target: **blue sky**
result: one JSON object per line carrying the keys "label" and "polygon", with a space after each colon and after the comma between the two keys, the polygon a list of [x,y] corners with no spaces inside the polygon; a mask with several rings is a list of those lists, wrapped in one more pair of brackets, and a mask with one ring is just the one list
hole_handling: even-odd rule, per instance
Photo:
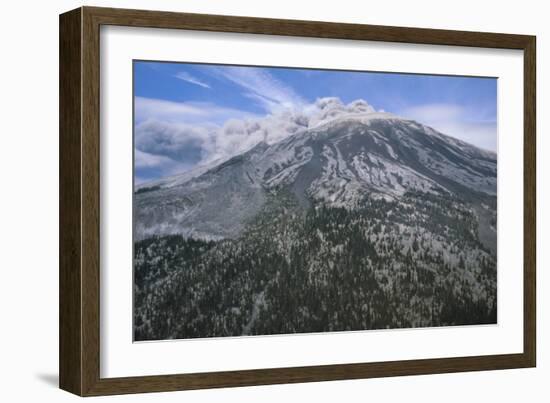
{"label": "blue sky", "polygon": [[[277,68],[247,67],[199,64],[135,61],[134,66],[135,126],[136,161],[135,174],[137,183],[188,170],[195,166],[226,157],[258,141],[256,132],[250,129],[250,122],[270,116],[268,124],[263,124],[263,132],[280,130],[281,124],[279,117],[291,110],[310,116],[318,98],[335,97],[344,105],[361,98],[374,108],[417,120],[442,132],[489,150],[496,151],[497,80],[493,78],[482,78],[386,73]],[[278,139],[279,134],[275,133],[273,139]]]}

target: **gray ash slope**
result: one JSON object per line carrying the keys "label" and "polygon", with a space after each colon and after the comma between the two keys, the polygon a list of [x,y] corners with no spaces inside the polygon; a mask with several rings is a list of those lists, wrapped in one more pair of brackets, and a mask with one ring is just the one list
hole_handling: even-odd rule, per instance
{"label": "gray ash slope", "polygon": [[140,186],[136,191],[134,203],[135,245],[135,340],[307,332],[490,323],[496,322],[496,155],[440,133],[417,122],[378,112],[347,114],[300,131],[274,144],[261,143],[246,152],[214,166]]}
{"label": "gray ash slope", "polygon": [[188,173],[155,183],[142,185],[135,197],[136,238],[142,239],[155,235],[181,234],[198,238],[217,239],[237,236],[243,229],[246,222],[257,214],[266,202],[267,195],[287,186],[305,207],[314,202],[353,209],[365,196],[390,200],[399,199],[406,191],[458,194],[472,201],[479,202],[496,195],[496,155],[439,133],[428,127],[384,113],[370,113],[338,118],[313,129],[303,131],[273,145],[261,143],[246,152],[207,170],[200,168],[196,177]]}

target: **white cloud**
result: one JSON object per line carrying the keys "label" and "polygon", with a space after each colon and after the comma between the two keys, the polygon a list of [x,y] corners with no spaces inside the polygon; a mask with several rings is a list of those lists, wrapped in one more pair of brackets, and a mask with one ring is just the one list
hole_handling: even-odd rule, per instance
{"label": "white cloud", "polygon": [[156,155],[152,154],[136,149],[134,155],[134,164],[137,169],[148,168],[157,168],[162,166],[166,166],[166,165],[175,163],[175,161],[167,157],[160,155]]}
{"label": "white cloud", "polygon": [[431,121],[447,121],[459,119],[463,113],[463,108],[457,105],[451,104],[428,104],[407,108],[402,111],[402,114],[406,116],[422,122]]}
{"label": "white cloud", "polygon": [[262,69],[250,67],[227,67],[221,68],[213,67],[210,71],[215,75],[226,79],[236,84],[244,89],[243,95],[255,100],[261,106],[267,111],[274,112],[284,108],[294,108],[306,103],[293,89],[277,79],[268,72]]}
{"label": "white cloud", "polygon": [[[135,147],[141,154],[136,153],[136,167],[149,168],[153,167],[163,172],[177,173],[186,171],[195,166],[209,163],[215,160],[222,161],[247,150],[262,142],[273,144],[301,130],[307,129],[346,113],[374,112],[374,108],[362,100],[355,101],[347,105],[342,103],[339,98],[320,98],[315,103],[299,105],[293,108],[281,108],[263,117],[227,118],[221,126],[210,123],[186,123],[173,119],[174,115],[180,116],[194,116],[208,117],[210,112],[195,111],[196,105],[168,103],[168,108],[173,110],[148,113],[151,116],[169,117],[173,120],[150,118],[136,125],[135,132]],[[143,104],[155,110],[165,106],[165,101],[142,99]],[[219,107],[207,105],[210,110],[219,110]]]}
{"label": "white cloud", "polygon": [[[136,148],[134,152],[134,165],[137,172],[142,172],[146,170],[153,170],[155,174],[163,177],[172,175],[192,168],[193,164],[186,164],[179,161],[176,161],[166,156],[148,153],[140,150]],[[135,177],[136,185],[147,181],[147,179],[139,176]]]}
{"label": "white cloud", "polygon": [[[187,170],[194,166],[206,164],[215,160],[224,160],[243,152],[261,142],[272,144],[298,132],[344,113],[375,111],[362,99],[345,106],[338,98],[322,98],[313,103],[308,104],[290,88],[262,69],[234,67],[221,69],[213,67],[210,71],[218,77],[231,81],[243,89],[243,95],[254,100],[270,113],[266,116],[259,117],[248,112],[230,108],[221,107],[212,103],[177,102],[140,97],[135,97],[135,115],[136,119],[135,136],[136,158],[136,168],[141,169],[153,168],[161,173]],[[180,78],[188,81],[195,78],[183,74]]]}
{"label": "white cloud", "polygon": [[486,150],[497,152],[497,126],[496,122],[454,122],[450,121],[446,122],[424,123],[442,133],[456,138]]}
{"label": "white cloud", "polygon": [[[136,165],[136,175],[140,175],[139,169],[153,169],[165,176],[180,173],[216,160],[220,162],[249,149],[261,142],[272,144],[305,129],[314,127],[327,121],[351,113],[375,113],[375,109],[362,99],[346,104],[336,97],[326,97],[309,104],[300,103],[291,108],[274,107],[270,114],[260,117],[241,111],[220,107],[214,104],[180,103],[136,97],[136,115],[140,115],[143,120],[137,124],[135,129]],[[430,126],[441,132],[486,149],[496,150],[496,122],[480,120],[467,120],[473,116],[459,106],[446,104],[432,104],[406,109],[399,112],[401,116],[413,119]],[[274,105],[280,105],[279,101],[272,101]]]}
{"label": "white cloud", "polygon": [[199,118],[204,118],[206,115],[206,111],[191,104],[187,103],[179,103],[170,101],[140,97],[135,97],[134,104],[134,108],[136,120],[141,121],[154,118],[155,119],[163,119],[171,121],[184,119],[185,118],[190,118],[194,119]]}
{"label": "white cloud", "polygon": [[177,102],[136,96],[134,102],[135,117],[137,124],[149,120],[155,120],[169,122],[175,122],[191,124],[201,123],[202,124],[221,124],[227,120],[233,118],[247,118],[257,116],[249,112],[233,108],[221,107],[212,103],[202,102]]}
{"label": "white cloud", "polygon": [[432,127],[442,133],[446,134],[487,150],[496,151],[497,143],[497,125],[496,121],[483,119],[479,117],[480,113],[468,110],[460,105],[450,104],[427,104],[403,109],[398,113],[404,117],[413,119],[421,123]]}
{"label": "white cloud", "polygon": [[210,144],[212,138],[216,132],[216,128],[210,128],[197,125],[192,125],[154,120],[149,120],[137,125],[135,129],[135,148],[140,151],[153,155],[167,157],[174,161],[178,161],[187,164],[194,164],[202,160],[206,151],[211,148]]}
{"label": "white cloud", "polygon": [[187,82],[201,87],[210,89],[211,88],[209,84],[184,71],[182,71],[177,73],[174,77]]}

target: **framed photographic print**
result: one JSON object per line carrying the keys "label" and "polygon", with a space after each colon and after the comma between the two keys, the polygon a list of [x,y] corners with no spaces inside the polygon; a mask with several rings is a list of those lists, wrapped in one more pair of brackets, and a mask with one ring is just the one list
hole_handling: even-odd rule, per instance
{"label": "framed photographic print", "polygon": [[535,36],[83,7],[60,15],[60,388],[82,396],[532,367],[536,365],[535,284]]}

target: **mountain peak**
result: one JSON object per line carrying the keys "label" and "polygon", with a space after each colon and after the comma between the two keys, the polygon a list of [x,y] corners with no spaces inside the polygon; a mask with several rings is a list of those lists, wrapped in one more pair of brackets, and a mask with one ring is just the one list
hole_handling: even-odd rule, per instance
{"label": "mountain peak", "polygon": [[[496,155],[487,154],[473,146],[441,134],[428,127],[386,112],[348,113],[337,115],[311,128],[303,128],[275,143],[262,141],[240,154],[160,183],[136,194],[135,214],[139,218],[135,233],[138,239],[153,235],[180,234],[211,239],[231,237],[239,233],[245,224],[261,210],[269,198],[282,192],[293,197],[303,210],[315,205],[356,209],[367,199],[399,200],[411,192],[430,195],[450,194],[479,203],[496,195]],[[335,100],[323,100],[324,104],[334,104]],[[357,108],[365,108],[364,104],[358,103]]]}
{"label": "mountain peak", "polygon": [[407,120],[396,115],[388,112],[379,112],[373,111],[371,112],[351,112],[344,114],[338,115],[332,118],[326,119],[321,121],[310,129],[317,129],[331,125],[338,124],[344,122],[355,122],[366,125],[369,125],[370,122],[374,120]]}

